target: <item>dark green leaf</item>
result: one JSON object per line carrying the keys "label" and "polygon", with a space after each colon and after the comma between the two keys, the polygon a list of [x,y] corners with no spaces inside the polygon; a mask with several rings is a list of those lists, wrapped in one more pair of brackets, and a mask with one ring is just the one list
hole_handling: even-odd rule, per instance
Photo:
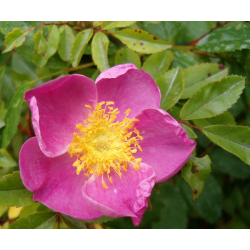
{"label": "dark green leaf", "polygon": [[192,52],[184,51],[173,49],[172,48],[172,52],[174,53],[174,59],[171,66],[174,68],[178,67],[185,68],[189,67],[190,66],[197,65],[195,64],[199,63],[199,56],[196,54]]}
{"label": "dark green leaf", "polygon": [[109,40],[105,34],[101,32],[97,32],[94,36],[94,37],[92,41],[92,56],[95,63],[100,71],[103,71],[109,68],[109,65],[107,55],[109,43]]}
{"label": "dark green leaf", "polygon": [[60,41],[58,47],[58,52],[63,61],[69,61],[70,59],[71,51],[75,38],[72,28],[71,28],[67,25],[62,25],[59,30],[60,34]]}
{"label": "dark green leaf", "polygon": [[250,165],[250,128],[248,127],[239,126],[225,125],[212,125],[214,126],[209,126],[204,128],[203,131],[207,137],[217,144],[221,147],[237,156],[243,161],[249,165]]}
{"label": "dark green leaf", "polygon": [[232,104],[236,102],[244,87],[244,78],[237,76],[228,76],[220,81],[209,83],[198,90],[186,103],[182,109],[180,116],[182,120],[198,119],[205,118],[209,118],[220,114],[230,108]]}
{"label": "dark green leaf", "polygon": [[117,65],[119,64],[132,63],[138,68],[140,68],[141,67],[140,56],[136,53],[128,48],[122,48],[116,52],[115,60],[115,64]]}
{"label": "dark green leaf", "polygon": [[24,32],[18,28],[14,28],[5,38],[5,48],[3,52],[1,53],[5,53],[12,50],[12,49],[16,48],[20,46],[25,42],[26,38],[27,35],[29,31]]}
{"label": "dark green leaf", "polygon": [[74,67],[78,66],[78,65],[85,50],[85,48],[87,44],[91,38],[93,34],[93,29],[87,29],[83,31],[78,33],[74,41],[71,52],[70,59],[71,62],[73,66]]}
{"label": "dark green leaf", "polygon": [[181,98],[182,99],[190,98],[200,87],[210,82],[212,82],[220,80],[225,77],[228,73],[228,68],[226,68],[222,65],[215,64],[211,63],[203,63],[205,64],[201,64],[189,67],[185,69],[184,70],[184,75],[185,87],[182,95]]}
{"label": "dark green leaf", "polygon": [[32,199],[32,192],[28,191],[24,186],[20,177],[20,173],[17,171],[11,174],[4,176],[0,179],[0,204],[6,205],[9,206],[16,206],[18,207],[25,206],[35,203]]}
{"label": "dark green leaf", "polygon": [[[182,175],[183,178],[188,182],[191,187],[192,191],[192,199],[193,201],[198,198],[202,191],[204,187],[204,185],[211,171],[211,162],[208,156],[206,155],[205,157],[201,158],[197,158],[193,156],[190,157],[190,159],[182,169],[181,171]],[[192,168],[194,165],[194,173],[192,172]]]}
{"label": "dark green leaf", "polygon": [[182,69],[180,68],[176,68],[167,72],[163,75],[159,77],[156,79],[156,83],[159,87],[161,92],[161,108],[165,110],[169,109],[170,108],[176,103],[177,103],[181,95],[184,88],[183,73]]}
{"label": "dark green leaf", "polygon": [[140,29],[134,29],[136,30],[130,29],[123,29],[125,30],[116,31],[114,34],[115,38],[116,37],[129,48],[137,52],[144,53],[156,53],[167,49],[171,47],[171,44],[159,39],[152,35]]}
{"label": "dark green leaf", "polygon": [[86,229],[83,222],[81,220],[77,220],[69,216],[62,214],[62,218],[67,227],[71,229]]}
{"label": "dark green leaf", "polygon": [[102,24],[101,28],[103,29],[101,30],[108,30],[114,28],[120,27],[124,27],[129,26],[135,23],[137,21],[104,21]]}
{"label": "dark green leaf", "polygon": [[16,162],[9,154],[5,149],[0,149],[0,167],[12,167],[17,166],[17,163]]}
{"label": "dark green leaf", "polygon": [[11,224],[10,225],[10,229],[53,229],[54,225],[56,221],[57,217],[55,212],[38,212],[22,218]]}
{"label": "dark green leaf", "polygon": [[17,89],[14,95],[11,100],[10,104],[8,108],[5,120],[6,125],[4,129],[3,134],[2,140],[1,142],[2,148],[6,148],[17,131],[17,127],[19,122],[20,112],[22,106],[24,93],[25,93],[28,87],[28,83],[24,83]]}
{"label": "dark green leaf", "polygon": [[147,72],[151,75],[153,79],[155,79],[166,72],[174,58],[174,56],[172,52],[170,51],[163,51],[152,55],[148,57],[144,64],[143,63],[142,69]]}
{"label": "dark green leaf", "polygon": [[245,49],[249,49],[250,47],[250,28],[249,24],[242,22],[232,22],[222,27],[215,30],[214,30],[199,41],[196,45],[197,49],[198,49],[205,52],[214,53],[222,52],[227,51],[231,51]]}

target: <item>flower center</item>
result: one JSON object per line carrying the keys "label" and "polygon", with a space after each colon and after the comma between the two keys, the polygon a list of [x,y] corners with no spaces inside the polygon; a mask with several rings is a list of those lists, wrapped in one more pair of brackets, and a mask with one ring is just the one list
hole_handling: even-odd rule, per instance
{"label": "flower center", "polygon": [[[131,163],[136,170],[140,170],[139,163],[141,162],[141,158],[136,158],[132,155],[137,152],[137,148],[142,151],[138,141],[143,139],[138,130],[134,127],[134,123],[138,121],[136,118],[131,119],[127,118],[131,110],[129,109],[125,111],[125,118],[120,122],[118,121],[114,122],[117,116],[120,112],[112,107],[115,102],[102,102],[97,104],[94,111],[88,115],[88,119],[84,120],[84,124],[77,124],[76,128],[80,133],[73,133],[73,139],[72,143],[69,147],[68,151],[71,157],[76,156],[77,158],[73,165],[76,169],[76,173],[79,175],[82,170],[87,177],[95,173],[102,175],[102,183],[105,189],[107,186],[103,179],[103,175],[106,173],[112,185],[112,179],[109,175],[111,168],[122,178],[122,170],[127,171],[128,163]],[[92,110],[92,106],[85,105],[88,109]]]}

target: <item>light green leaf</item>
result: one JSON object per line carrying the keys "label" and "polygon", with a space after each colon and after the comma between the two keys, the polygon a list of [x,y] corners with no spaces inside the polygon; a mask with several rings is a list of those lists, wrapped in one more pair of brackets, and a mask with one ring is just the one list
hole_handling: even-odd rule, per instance
{"label": "light green leaf", "polygon": [[87,44],[91,38],[93,34],[93,29],[87,29],[83,31],[79,33],[78,33],[74,41],[71,52],[70,59],[71,62],[73,66],[74,67],[78,66],[82,56],[85,50],[85,48]]}
{"label": "light green leaf", "polygon": [[94,36],[93,40],[92,41],[92,55],[94,63],[95,63],[100,71],[103,71],[109,68],[108,58],[107,55],[109,43],[109,40],[105,34],[101,32],[97,32]]}
{"label": "light green leaf", "polygon": [[7,211],[8,207],[5,205],[0,205],[0,216],[1,218],[3,214]]}
{"label": "light green leaf", "polygon": [[48,38],[46,43],[47,47],[46,51],[43,53],[41,53],[39,54],[35,47],[33,58],[33,59],[36,65],[41,68],[41,67],[45,66],[45,65],[50,57],[54,55],[56,52],[57,51],[60,38],[60,34],[56,25],[54,25],[48,27],[49,33]]}
{"label": "light green leaf", "polygon": [[226,150],[237,156],[243,161],[249,165],[250,165],[250,128],[248,127],[241,126],[225,125],[214,125],[203,128],[203,131],[207,137],[213,141],[215,143]]}
{"label": "light green leaf", "polygon": [[28,191],[24,186],[21,179],[19,171],[16,171],[11,174],[3,176],[0,180],[0,204],[10,206],[14,206],[18,207],[25,206],[35,203],[32,199],[32,192]]}
{"label": "light green leaf", "polygon": [[60,41],[58,47],[58,52],[62,60],[67,61],[71,60],[70,59],[71,50],[75,39],[75,37],[73,33],[72,28],[71,28],[67,25],[64,25],[59,28],[60,33]]}
{"label": "light green leaf", "polygon": [[25,217],[31,214],[36,213],[38,208],[41,204],[42,203],[37,202],[28,206],[24,207],[23,208],[21,211],[19,218]]}
{"label": "light green leaf", "polygon": [[16,134],[19,121],[20,113],[23,101],[23,97],[28,87],[28,83],[24,83],[19,87],[18,88],[12,98],[7,111],[5,121],[6,125],[3,131],[3,135],[1,143],[2,148],[6,148],[9,144],[14,135]]}
{"label": "light green leaf", "polygon": [[5,149],[0,149],[0,167],[12,167],[17,166],[17,163],[16,162],[9,154]]}
{"label": "light green leaf", "polygon": [[24,32],[18,28],[14,28],[10,33],[9,32],[5,38],[5,48],[3,52],[1,53],[5,53],[11,51],[11,50],[20,46],[25,42],[26,38],[27,35],[30,30]]}
{"label": "light green leaf", "polygon": [[129,48],[137,52],[150,54],[151,53],[155,53],[171,48],[171,44],[165,41],[159,39],[152,35],[147,32],[140,29],[123,29],[125,30],[116,31],[114,34],[115,38],[116,37]]}
{"label": "light green leaf", "polygon": [[34,42],[36,50],[38,54],[46,52],[47,48],[47,43],[45,39],[43,34],[43,30],[42,29],[40,30],[36,33],[35,33],[32,35]]}
{"label": "light green leaf", "polygon": [[180,114],[181,119],[186,120],[194,119],[209,118],[220,114],[225,111],[233,105],[237,100],[242,92],[245,82],[243,77],[237,76],[229,76],[219,81],[210,83],[200,88],[186,103],[183,107]]}
{"label": "light green leaf", "polygon": [[[206,181],[211,171],[211,163],[210,158],[206,155],[205,157],[201,158],[197,158],[193,156],[191,156],[189,160],[186,164],[181,170],[182,176],[189,184],[191,186],[192,192],[192,199],[193,201],[198,198],[202,191],[204,187]],[[192,171],[192,166],[194,166],[194,174]]]}
{"label": "light green leaf", "polygon": [[161,103],[161,108],[165,110],[166,110],[170,108],[176,103],[177,103],[180,97],[184,87],[183,74],[183,72],[181,68],[176,68],[167,72],[163,75],[159,77],[155,80],[157,85],[159,86],[161,93],[161,98],[162,96]]}
{"label": "light green leaf", "polygon": [[152,55],[148,57],[144,64],[143,63],[142,70],[143,70],[147,72],[151,75],[153,79],[155,79],[166,72],[174,58],[174,56],[172,52],[170,51],[163,51]]}
{"label": "light green leaf", "polygon": [[185,87],[183,92],[181,98],[182,99],[190,98],[200,87],[210,82],[212,82],[220,80],[225,77],[228,73],[228,68],[226,68],[222,65],[219,65],[215,63],[203,63],[205,64],[201,64],[189,67],[185,69],[184,70],[184,75]]}
{"label": "light green leaf", "polygon": [[196,48],[202,51],[212,53],[216,52],[215,53],[227,51],[231,51],[245,49],[249,49],[250,47],[250,25],[246,23],[242,22],[232,22],[224,26],[213,31],[201,39],[199,41],[196,45]]}
{"label": "light green leaf", "polygon": [[188,134],[188,138],[190,139],[194,139],[198,137],[197,136],[192,129],[188,126],[184,124],[181,124],[181,125],[187,133]]}
{"label": "light green leaf", "polygon": [[40,212],[32,214],[26,217],[24,217],[11,224],[10,225],[10,229],[53,229],[55,223],[57,218],[57,214],[54,212],[48,211],[50,212]]}
{"label": "light green leaf", "polygon": [[103,29],[101,30],[108,30],[114,28],[120,27],[124,27],[129,26],[135,23],[137,21],[104,21],[102,24],[101,28]]}
{"label": "light green leaf", "polygon": [[103,21],[93,21],[93,27],[97,27],[102,25]]}
{"label": "light green leaf", "polygon": [[205,126],[216,125],[236,125],[236,124],[235,120],[233,116],[230,112],[226,111],[225,112],[215,117],[202,119],[196,119],[193,121],[196,126],[202,128],[207,127]]}
{"label": "light green leaf", "polygon": [[86,229],[84,225],[83,221],[79,220],[77,220],[69,216],[62,214],[62,219],[68,228],[73,229]]}
{"label": "light green leaf", "polygon": [[123,48],[119,50],[116,53],[115,59],[115,63],[116,65],[121,64],[130,63],[134,64],[137,68],[139,68],[141,67],[140,56],[136,53],[128,48]]}

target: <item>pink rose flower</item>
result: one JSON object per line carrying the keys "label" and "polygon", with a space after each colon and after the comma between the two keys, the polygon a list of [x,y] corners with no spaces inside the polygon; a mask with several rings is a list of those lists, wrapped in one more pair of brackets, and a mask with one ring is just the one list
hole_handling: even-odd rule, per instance
{"label": "pink rose flower", "polygon": [[125,64],[113,67],[101,73],[95,83],[90,79],[82,75],[70,75],[50,81],[25,93],[25,98],[29,103],[32,114],[32,121],[36,137],[31,138],[24,143],[20,152],[20,169],[21,177],[26,188],[34,193],[33,199],[42,203],[52,209],[80,220],[94,220],[102,216],[115,217],[131,216],[135,226],[139,225],[148,206],[148,199],[155,183],[163,182],[177,173],[186,162],[197,144],[188,138],[187,134],[180,124],[165,111],[160,109],[161,94],[158,87],[150,75],[142,70],[137,69],[133,64]]}

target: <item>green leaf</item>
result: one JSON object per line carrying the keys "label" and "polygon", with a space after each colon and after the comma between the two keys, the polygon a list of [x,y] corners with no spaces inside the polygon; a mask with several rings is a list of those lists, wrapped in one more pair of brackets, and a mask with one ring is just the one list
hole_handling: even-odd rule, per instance
{"label": "green leaf", "polygon": [[1,79],[4,74],[6,66],[5,65],[1,67],[0,68],[0,81]]}
{"label": "green leaf", "polygon": [[69,216],[62,214],[62,219],[68,228],[73,229],[86,229],[84,224],[83,221],[79,220],[77,220]]}
{"label": "green leaf", "polygon": [[5,53],[11,51],[11,50],[20,46],[25,42],[26,38],[27,35],[30,30],[24,32],[18,28],[14,28],[5,38],[5,48],[3,52],[1,53]]}
{"label": "green leaf", "polygon": [[32,36],[35,44],[35,48],[36,48],[38,54],[46,52],[47,48],[47,43],[45,39],[43,34],[43,30],[42,29],[38,31],[39,32],[33,34]]}
{"label": "green leaf", "polygon": [[188,138],[190,139],[194,139],[198,137],[197,136],[192,129],[188,126],[184,124],[181,124],[181,125],[187,133],[188,134]]}
{"label": "green leaf", "polygon": [[92,55],[94,63],[95,63],[100,71],[103,71],[109,68],[108,58],[107,55],[109,43],[109,40],[105,34],[101,32],[97,32],[94,36],[93,40],[92,41]]}
{"label": "green leaf", "polygon": [[[192,199],[193,201],[198,198],[202,191],[204,187],[206,181],[211,171],[211,163],[210,158],[206,155],[205,157],[201,158],[197,158],[193,156],[190,157],[190,159],[186,165],[181,169],[182,177],[188,182],[191,187],[192,191]],[[192,168],[194,165],[194,173],[192,172]]]}
{"label": "green leaf", "polygon": [[114,34],[115,38],[116,37],[129,48],[137,52],[150,54],[151,53],[156,53],[167,49],[171,47],[171,46],[172,45],[165,41],[159,39],[152,35],[147,32],[140,29],[123,29],[125,30],[116,31]]}
{"label": "green leaf", "polygon": [[19,121],[20,113],[23,101],[23,97],[28,87],[28,83],[24,83],[17,89],[13,97],[12,98],[7,111],[5,121],[6,125],[3,131],[3,135],[1,143],[2,147],[2,148],[6,148],[9,144],[14,135],[16,134]]}
{"label": "green leaf", "polygon": [[179,99],[184,88],[183,73],[182,69],[180,68],[176,68],[167,72],[163,75],[159,77],[155,80],[159,88],[160,88],[162,100],[161,98],[161,108],[165,110],[166,110],[170,108],[176,103],[177,103]]}
{"label": "green leaf", "polygon": [[119,64],[132,63],[138,68],[140,68],[141,67],[140,56],[136,53],[128,48],[122,48],[116,52],[115,60],[115,64],[117,65]]}
{"label": "green leaf", "polygon": [[82,56],[85,50],[85,48],[87,44],[91,38],[93,34],[93,29],[87,29],[83,31],[78,33],[73,43],[73,44],[70,57],[70,61],[74,67],[78,66]]}
{"label": "green leaf", "polygon": [[102,25],[103,21],[93,21],[93,27],[97,27]]}
{"label": "green leaf", "polygon": [[194,119],[209,118],[220,114],[230,108],[232,104],[236,102],[242,92],[245,82],[243,77],[237,76],[228,76],[220,81],[209,83],[198,90],[186,103],[183,107],[180,114],[181,119],[186,120]]}
{"label": "green leaf", "polygon": [[57,218],[57,214],[54,212],[48,211],[50,212],[40,212],[32,214],[26,217],[24,217],[11,224],[10,225],[10,229],[53,229],[55,223]]}
{"label": "green leaf", "polygon": [[186,68],[190,66],[193,66],[199,63],[199,59],[198,61],[199,56],[196,54],[192,52],[186,51],[184,51],[173,49],[170,50],[174,53],[174,59],[171,65],[171,67],[175,68],[177,67]]}
{"label": "green leaf", "polygon": [[38,208],[41,204],[42,203],[37,202],[28,206],[24,207],[23,208],[21,211],[19,218],[25,217],[31,214],[36,213]]}
{"label": "green leaf", "polygon": [[207,127],[205,126],[216,125],[236,125],[236,124],[235,120],[233,116],[230,112],[226,111],[225,112],[215,117],[202,119],[196,119],[193,121],[196,126],[202,128]]}
{"label": "green leaf", "polygon": [[249,137],[250,133],[250,128],[248,127],[241,126],[225,125],[212,125],[214,126],[209,126],[204,128],[203,131],[208,138],[221,147],[240,158],[243,161],[249,165],[250,165],[250,141]]}
{"label": "green leaf", "polygon": [[213,164],[212,165],[212,171],[215,172],[220,172],[228,175],[238,179],[247,179],[250,175],[250,167],[234,155],[222,149],[222,148],[217,147],[210,151],[209,153],[209,157],[210,157]]}
{"label": "green leaf", "polygon": [[45,66],[45,65],[50,57],[54,55],[56,52],[57,51],[60,38],[60,34],[56,25],[48,26],[49,34],[46,42],[47,48],[45,52],[39,54],[36,48],[35,47],[33,58],[33,60],[37,66],[41,68],[41,67]]}
{"label": "green leaf", "polygon": [[205,64],[201,64],[189,67],[184,70],[184,75],[185,87],[182,95],[181,98],[182,99],[190,98],[200,87],[210,82],[212,82],[220,80],[225,77],[228,73],[228,68],[225,68],[223,65],[219,65],[215,63],[203,63]]}
{"label": "green leaf", "polygon": [[70,59],[71,50],[75,39],[72,28],[71,28],[67,25],[62,25],[59,30],[60,34],[60,41],[58,47],[58,52],[62,60],[67,61],[71,60]]}
{"label": "green leaf", "polygon": [[163,51],[152,55],[148,57],[144,64],[143,63],[142,70],[143,70],[147,72],[151,75],[153,79],[155,79],[166,72],[174,58],[174,56],[172,52],[170,51]]}
{"label": "green leaf", "polygon": [[101,28],[103,29],[101,30],[108,30],[113,28],[124,27],[129,26],[135,23],[137,21],[104,21],[102,24]]}
{"label": "green leaf", "polygon": [[5,149],[0,149],[0,167],[12,167],[17,166],[17,163],[16,162],[9,154]]}
{"label": "green leaf", "polygon": [[10,206],[14,206],[18,207],[25,206],[35,203],[32,199],[32,192],[28,191],[24,186],[21,179],[19,171],[16,171],[11,174],[3,176],[0,180],[0,204]]}
{"label": "green leaf", "polygon": [[196,48],[202,51],[212,53],[216,52],[215,53],[227,51],[231,51],[245,49],[249,49],[250,47],[250,28],[249,24],[242,22],[232,22],[220,28],[214,30],[210,33],[204,37],[196,44]]}
{"label": "green leaf", "polygon": [[100,223],[107,222],[111,220],[112,220],[116,219],[112,217],[111,219],[111,217],[103,216],[100,218],[95,220],[89,221],[86,222],[91,223]]}

